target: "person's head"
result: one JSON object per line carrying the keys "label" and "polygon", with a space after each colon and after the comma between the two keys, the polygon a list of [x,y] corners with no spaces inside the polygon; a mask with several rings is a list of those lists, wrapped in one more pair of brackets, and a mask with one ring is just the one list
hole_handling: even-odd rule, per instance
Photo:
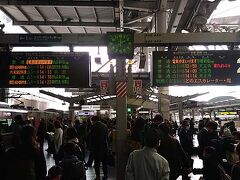
{"label": "person's head", "polygon": [[56,120],[55,122],[54,120],[54,125],[56,129],[61,128],[62,128],[62,126],[60,122],[61,121]]}
{"label": "person's head", "polygon": [[144,129],[145,121],[142,117],[138,117],[135,121],[134,126],[135,129],[142,130]]}
{"label": "person's head", "polygon": [[77,138],[77,132],[75,128],[73,127],[71,127],[67,129],[66,134],[68,140],[72,139]]}
{"label": "person's head", "polygon": [[223,129],[223,133],[222,136],[225,137],[232,137],[232,135],[230,129],[226,127],[226,128]]}
{"label": "person's head", "polygon": [[49,180],[60,180],[62,175],[62,168],[60,166],[54,165],[56,166],[52,166],[48,171],[48,176]]}
{"label": "person's head", "polygon": [[92,119],[91,120],[92,124],[94,124],[99,121],[100,121],[100,118],[98,116],[94,116],[90,118]]}
{"label": "person's head", "polygon": [[160,123],[159,124],[163,122],[164,119],[163,119],[162,115],[159,114],[155,115],[154,120],[154,122]]}
{"label": "person's head", "polygon": [[31,126],[24,126],[21,130],[20,134],[21,142],[23,145],[30,146],[35,146],[37,145],[36,136],[35,128]]}
{"label": "person's head", "polygon": [[145,146],[152,148],[155,148],[159,146],[160,144],[160,136],[158,132],[155,128],[151,128],[151,129],[146,130],[144,134],[144,142]]}
{"label": "person's head", "polygon": [[159,129],[166,135],[170,135],[171,133],[171,128],[172,130],[171,125],[169,122],[164,122],[159,125]]}
{"label": "person's head", "polygon": [[206,159],[211,159],[215,157],[216,157],[216,151],[214,147],[210,146],[206,146],[204,149],[203,154],[203,158]]}
{"label": "person's head", "polygon": [[188,119],[184,119],[182,122],[182,128],[187,129],[185,130],[189,130],[190,126],[189,120]]}
{"label": "person's head", "polygon": [[14,117],[14,121],[17,125],[18,124],[22,125],[24,121],[22,116],[21,115],[17,115]]}
{"label": "person's head", "polygon": [[78,119],[75,120],[75,125],[80,125],[80,120]]}
{"label": "person's head", "polygon": [[208,130],[208,132],[212,133],[212,132],[216,131],[218,126],[217,123],[213,121],[209,121],[206,125],[206,127]]}
{"label": "person's head", "polygon": [[63,148],[64,148],[64,154],[66,155],[70,155],[68,156],[74,155],[75,151],[75,144],[73,143],[66,143]]}

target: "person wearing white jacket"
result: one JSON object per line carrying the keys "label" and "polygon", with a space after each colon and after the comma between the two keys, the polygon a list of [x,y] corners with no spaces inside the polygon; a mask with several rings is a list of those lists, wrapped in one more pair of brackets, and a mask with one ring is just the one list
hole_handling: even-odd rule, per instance
{"label": "person wearing white jacket", "polygon": [[142,149],[133,151],[129,156],[128,161],[126,168],[125,175],[125,180],[169,180],[169,173],[170,171],[168,162],[165,158],[158,154],[156,149],[159,145],[160,139],[156,129],[146,131],[144,137],[145,141],[145,145]]}
{"label": "person wearing white jacket", "polygon": [[63,132],[62,127],[60,121],[55,121],[54,123],[55,129],[54,136],[54,140],[55,154],[57,154],[62,144],[63,136]]}

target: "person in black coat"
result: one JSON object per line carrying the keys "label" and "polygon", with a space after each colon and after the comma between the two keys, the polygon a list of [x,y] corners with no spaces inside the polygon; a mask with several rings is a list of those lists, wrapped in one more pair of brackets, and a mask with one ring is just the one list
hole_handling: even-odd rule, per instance
{"label": "person in black coat", "polygon": [[182,126],[179,131],[179,137],[181,145],[183,149],[188,156],[190,158],[193,153],[193,145],[192,132],[191,134],[189,127],[190,129],[190,124],[188,120],[184,120],[182,123]]}
{"label": "person in black coat", "polygon": [[94,161],[94,165],[96,177],[96,180],[100,180],[100,163],[102,162],[104,176],[103,179],[107,179],[108,175],[107,161],[108,149],[108,129],[106,125],[99,120],[101,119],[97,116],[93,116],[91,119],[93,125],[92,128],[90,136],[91,140],[90,144],[93,155]]}
{"label": "person in black coat", "polygon": [[190,170],[191,166],[187,157],[178,140],[171,136],[171,127],[170,123],[166,122],[165,122],[159,125],[159,133],[161,134],[161,138],[160,145],[157,149],[157,152],[167,160],[169,164],[170,170],[170,175],[169,180],[175,180],[181,175],[183,175],[183,179],[188,179],[188,173],[190,173]]}
{"label": "person in black coat", "polygon": [[204,128],[200,130],[200,131],[197,136],[199,145],[198,150],[198,154],[200,159],[203,159],[203,151],[206,146],[210,146],[211,144],[211,140],[214,139],[219,139],[219,138],[216,131],[217,130],[217,126],[218,126],[216,122],[212,121],[211,121],[209,122],[208,122]]}
{"label": "person in black coat", "polygon": [[215,148],[214,148],[210,146],[206,146],[204,149],[203,156],[203,168],[201,169],[193,169],[193,173],[196,174],[203,174],[203,176],[204,180],[218,180],[220,179],[219,174],[218,168],[219,162]]}
{"label": "person in black coat", "polygon": [[40,122],[37,132],[38,141],[40,145],[40,149],[43,150],[43,147],[46,134],[47,130],[46,124],[44,119],[41,119]]}

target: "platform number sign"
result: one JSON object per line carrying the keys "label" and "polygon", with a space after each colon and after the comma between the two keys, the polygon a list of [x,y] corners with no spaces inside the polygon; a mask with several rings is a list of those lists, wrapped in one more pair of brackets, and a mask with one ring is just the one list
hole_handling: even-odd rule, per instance
{"label": "platform number sign", "polygon": [[108,32],[107,35],[107,45],[109,58],[112,59],[122,58],[127,59],[132,59],[134,54],[134,44],[133,46],[134,40],[134,35],[133,33],[125,32]]}

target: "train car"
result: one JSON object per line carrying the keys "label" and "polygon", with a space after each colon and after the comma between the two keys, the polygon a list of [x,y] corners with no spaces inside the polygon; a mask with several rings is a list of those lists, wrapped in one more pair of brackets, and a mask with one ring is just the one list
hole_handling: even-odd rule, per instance
{"label": "train car", "polygon": [[14,109],[10,108],[10,107],[7,103],[1,102],[0,103],[0,130],[1,134],[7,133],[11,132],[11,127],[14,121],[14,117],[17,115],[21,115],[25,120],[27,117],[27,115],[28,111],[26,110],[18,109]]}

